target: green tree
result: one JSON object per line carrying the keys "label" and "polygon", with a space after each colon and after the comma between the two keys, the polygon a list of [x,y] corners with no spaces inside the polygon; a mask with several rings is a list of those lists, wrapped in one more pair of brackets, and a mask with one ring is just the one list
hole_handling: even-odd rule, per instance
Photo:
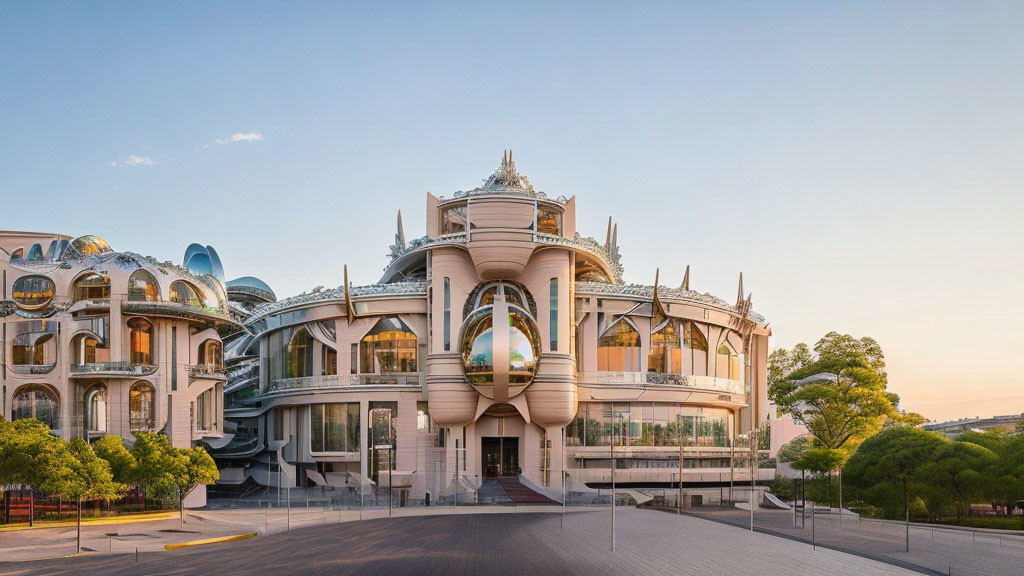
{"label": "green tree", "polygon": [[793,463],[797,461],[801,458],[805,451],[811,448],[811,437],[804,435],[795,438],[789,442],[781,446],[777,454],[777,458],[779,462],[789,463]]}
{"label": "green tree", "polygon": [[124,484],[134,483],[137,463],[135,456],[125,447],[121,436],[108,435],[100,438],[93,444],[94,453],[109,464],[114,481]]}
{"label": "green tree", "polygon": [[952,443],[940,434],[909,427],[895,427],[883,431],[865,440],[847,462],[843,470],[847,481],[852,485],[869,493],[872,489],[876,495],[880,495],[878,487],[896,488],[902,492],[905,521],[908,527],[907,547],[909,551],[909,522],[911,497],[916,495],[917,481],[922,475],[922,471],[944,448]]}
{"label": "green tree", "polygon": [[835,450],[842,449],[848,442],[869,436],[880,429],[885,418],[896,414],[895,405],[899,398],[886,391],[885,365],[880,346],[871,338],[856,339],[851,336],[830,332],[815,345],[817,359],[788,375],[786,385],[776,387],[772,401],[794,415],[794,419],[803,423],[823,447]]}
{"label": "green tree", "polygon": [[769,355],[767,369],[768,394],[775,404],[780,414],[788,413],[788,407],[777,401],[776,397],[783,397],[794,390],[795,386],[787,379],[788,375],[800,369],[814,361],[813,354],[806,344],[798,343],[790,350],[780,348],[775,350]]}
{"label": "green tree", "polygon": [[135,475],[136,481],[143,485],[148,495],[165,500],[176,496],[178,502],[180,526],[184,524],[183,503],[184,497],[200,484],[211,483],[219,479],[219,473],[213,460],[203,448],[181,449],[174,448],[167,437],[161,434],[139,433],[131,453],[136,459]]}
{"label": "green tree", "polygon": [[827,490],[830,508],[832,507],[833,499],[832,471],[840,468],[846,459],[845,454],[840,450],[817,446],[808,449],[792,464],[795,469],[809,472],[827,482]]}
{"label": "green tree", "polygon": [[183,498],[199,485],[214,483],[219,477],[219,472],[214,461],[202,446],[189,449],[179,449],[176,454],[175,477],[175,482],[178,493],[180,526],[184,524],[183,505]]}
{"label": "green tree", "polygon": [[114,481],[109,464],[97,456],[91,447],[83,440],[76,438],[69,442],[67,452],[67,466],[70,473],[63,478],[55,492],[62,496],[76,501],[77,509],[77,519],[76,552],[81,552],[81,535],[82,499],[108,499],[122,497],[127,489],[125,485]]}
{"label": "green tree", "polygon": [[136,462],[133,475],[135,480],[142,488],[147,498],[166,500],[174,497],[177,493],[176,475],[180,473],[176,449],[171,445],[167,435],[141,432],[136,435],[136,440],[132,448],[131,453]]}
{"label": "green tree", "polygon": [[963,514],[976,499],[983,496],[986,485],[986,480],[981,471],[997,462],[997,455],[987,448],[968,442],[954,441],[946,444],[932,456],[932,460],[920,469],[923,478],[932,485],[947,491],[955,509],[957,525],[961,523]]}
{"label": "green tree", "polygon": [[[67,446],[63,440],[52,435],[47,425],[35,419],[20,419],[3,427],[3,436],[7,439],[0,442],[0,484],[19,484],[31,487],[33,493],[38,492],[59,494],[65,477],[69,474]],[[34,506],[30,506],[30,524],[34,523]]]}
{"label": "green tree", "polygon": [[1017,421],[1015,425],[1015,434],[1020,434],[1024,433],[1024,413],[1022,413]]}

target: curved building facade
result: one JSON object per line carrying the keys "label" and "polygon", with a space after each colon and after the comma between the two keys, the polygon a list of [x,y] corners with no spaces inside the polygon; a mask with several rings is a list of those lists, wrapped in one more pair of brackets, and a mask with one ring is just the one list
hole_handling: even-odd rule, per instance
{"label": "curved building facade", "polygon": [[[19,232],[0,232],[0,383],[3,417],[11,421],[32,416],[48,424],[55,435],[91,440],[107,434],[117,434],[131,441],[137,432],[165,432],[176,447],[188,447],[199,441],[216,442],[224,437],[223,392],[228,377],[224,367],[224,337],[243,330],[239,315],[231,313],[224,284],[217,277],[134,253],[114,251],[102,238]],[[211,267],[210,253],[205,253],[204,266]]]}
{"label": "curved building facade", "polygon": [[513,476],[541,491],[560,489],[563,472],[572,491],[592,490],[610,483],[614,451],[617,483],[642,487],[676,487],[681,470],[684,484],[717,488],[722,482],[750,480],[751,471],[737,463],[739,439],[767,417],[766,366],[769,329],[741,288],[735,304],[690,290],[688,269],[679,288],[650,285],[623,284],[616,226],[610,220],[603,243],[577,232],[574,198],[553,198],[533,188],[508,155],[482,186],[449,198],[426,195],[426,236],[407,241],[400,218],[385,272],[375,285],[355,287],[346,282],[337,289],[320,289],[278,302],[262,282],[228,283],[228,292],[264,300],[235,306],[247,330],[227,343],[227,362],[234,367],[225,399],[230,441],[216,452],[224,483],[391,487],[414,499],[449,494],[471,501],[487,478]]}

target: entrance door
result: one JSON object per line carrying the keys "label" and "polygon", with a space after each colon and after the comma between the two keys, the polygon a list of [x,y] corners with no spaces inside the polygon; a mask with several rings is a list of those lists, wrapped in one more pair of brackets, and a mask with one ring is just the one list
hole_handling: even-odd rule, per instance
{"label": "entrance door", "polygon": [[517,476],[519,472],[518,455],[518,437],[483,437],[482,441],[483,477]]}

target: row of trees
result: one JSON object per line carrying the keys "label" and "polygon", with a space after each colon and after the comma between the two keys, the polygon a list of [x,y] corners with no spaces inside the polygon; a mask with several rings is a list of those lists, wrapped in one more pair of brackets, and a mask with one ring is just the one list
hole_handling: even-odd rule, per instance
{"label": "row of trees", "polygon": [[215,463],[203,448],[180,449],[172,446],[167,436],[160,434],[138,433],[130,451],[119,436],[103,436],[92,446],[80,439],[64,440],[50,434],[49,427],[35,419],[22,419],[11,423],[0,418],[0,486],[13,485],[29,486],[33,491],[59,496],[77,503],[78,517],[78,548],[80,548],[82,500],[108,500],[122,497],[131,485],[139,486],[149,498],[167,501],[176,497],[179,505],[179,522],[184,523],[182,499],[197,486],[214,482],[220,477]]}
{"label": "row of trees", "polygon": [[908,517],[917,509],[930,521],[941,521],[944,516],[954,515],[958,525],[973,503],[987,502],[1008,517],[1024,498],[1024,434],[1011,434],[999,430],[984,432],[968,431],[953,441],[940,434],[912,427],[897,427],[885,430],[863,442],[846,464],[843,470],[854,496],[881,509],[886,517]]}
{"label": "row of trees", "polygon": [[791,414],[795,420],[806,425],[809,434],[782,447],[776,458],[827,483],[827,499],[832,506],[834,478],[845,479],[849,495],[881,510],[884,516],[909,518],[913,509],[934,522],[953,514],[959,524],[972,503],[989,502],[1009,515],[1024,497],[1024,434],[967,432],[954,441],[917,427],[926,420],[918,414],[899,411],[899,397],[888,391],[884,355],[876,340],[829,332],[812,349],[803,344],[773,352],[768,361],[769,396],[781,412]]}
{"label": "row of trees", "polygon": [[828,496],[830,507],[833,501],[833,475],[840,470],[861,443],[887,426],[917,425],[925,420],[918,415],[898,411],[899,397],[888,391],[884,354],[878,342],[869,337],[858,338],[832,331],[820,339],[812,349],[802,342],[791,349],[777,349],[769,356],[768,371],[769,397],[781,413],[787,413],[807,427],[811,435],[786,446],[778,455],[779,461],[790,463],[797,469],[828,480]]}

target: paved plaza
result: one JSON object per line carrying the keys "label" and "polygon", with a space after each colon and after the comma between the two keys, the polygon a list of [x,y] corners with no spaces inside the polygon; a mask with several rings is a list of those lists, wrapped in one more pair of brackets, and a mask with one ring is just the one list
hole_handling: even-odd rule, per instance
{"label": "paved plaza", "polygon": [[[386,518],[326,524],[327,518],[293,516],[293,529],[237,542],[158,552],[141,552],[137,564],[134,552],[123,554],[122,541],[112,555],[100,550],[78,557],[19,563],[0,563],[0,573],[13,575],[102,573],[107,574],[245,574],[273,568],[273,573],[360,574],[432,575],[436,574],[541,575],[658,574],[764,576],[773,574],[874,576],[914,574],[906,569],[828,549],[811,550],[806,544],[685,515],[625,508],[617,513],[617,551],[609,551],[610,515],[607,510],[569,513],[562,519],[559,513],[487,513],[409,517],[398,521]],[[243,532],[252,528],[253,513],[230,515],[220,512],[195,516],[190,524],[217,523],[217,530]],[[103,527],[90,527],[87,543],[99,542]],[[136,525],[140,534],[151,530],[148,524]],[[0,540],[7,540],[11,533],[4,533]]]}
{"label": "paved plaza", "polygon": [[[910,525],[910,553],[905,552],[906,538],[905,526],[902,522],[862,519],[852,515],[841,519],[836,514],[819,514],[814,515],[813,529],[814,538],[818,545],[886,560],[931,574],[975,576],[1024,576],[1024,531],[973,530],[927,525]],[[810,543],[812,535],[812,517],[808,514],[803,520],[803,528],[798,514],[795,528],[793,512],[761,509],[755,514],[755,527],[758,531]],[[689,509],[685,513],[741,527],[749,527],[749,511],[705,507]]]}

